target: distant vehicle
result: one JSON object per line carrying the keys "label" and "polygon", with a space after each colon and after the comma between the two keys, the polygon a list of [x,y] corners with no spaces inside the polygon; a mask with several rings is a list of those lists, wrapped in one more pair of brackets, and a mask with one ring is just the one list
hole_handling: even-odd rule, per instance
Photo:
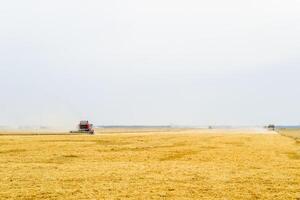
{"label": "distant vehicle", "polygon": [[276,127],[275,126],[274,124],[270,124],[266,127],[270,130],[273,130],[274,131]]}
{"label": "distant vehicle", "polygon": [[89,123],[89,121],[85,120],[82,121],[81,120],[78,126],[78,130],[76,131],[71,131],[71,133],[81,133],[94,134],[93,124]]}

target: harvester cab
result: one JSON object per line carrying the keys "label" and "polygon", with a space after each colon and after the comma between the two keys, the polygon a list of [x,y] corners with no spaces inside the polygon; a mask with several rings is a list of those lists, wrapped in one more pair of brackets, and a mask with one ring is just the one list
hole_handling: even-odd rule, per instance
{"label": "harvester cab", "polygon": [[93,124],[90,124],[89,121],[83,120],[85,121],[80,121],[79,125],[78,126],[78,130],[76,131],[71,131],[71,133],[83,133],[94,134]]}
{"label": "harvester cab", "polygon": [[79,131],[82,132],[86,132],[92,134],[94,134],[93,125],[94,124],[91,124],[87,121],[80,121],[79,127]]}

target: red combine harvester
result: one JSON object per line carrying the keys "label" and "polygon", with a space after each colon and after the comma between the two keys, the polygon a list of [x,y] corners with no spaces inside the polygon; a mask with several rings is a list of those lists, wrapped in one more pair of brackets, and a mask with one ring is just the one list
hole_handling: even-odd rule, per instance
{"label": "red combine harvester", "polygon": [[76,131],[71,131],[71,133],[83,133],[94,134],[93,124],[91,124],[87,121],[80,121],[79,125],[78,126],[78,130]]}

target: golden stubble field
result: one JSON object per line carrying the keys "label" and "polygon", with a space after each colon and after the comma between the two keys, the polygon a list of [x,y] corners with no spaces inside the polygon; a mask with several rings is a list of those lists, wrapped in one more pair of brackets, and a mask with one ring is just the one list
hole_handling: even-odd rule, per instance
{"label": "golden stubble field", "polygon": [[294,139],[275,134],[257,134],[249,133],[241,134],[228,132],[224,133],[220,132],[198,131],[192,130],[188,131],[161,132],[100,134],[95,136],[83,135],[54,135],[0,136],[0,199],[271,199],[300,199],[300,142]]}

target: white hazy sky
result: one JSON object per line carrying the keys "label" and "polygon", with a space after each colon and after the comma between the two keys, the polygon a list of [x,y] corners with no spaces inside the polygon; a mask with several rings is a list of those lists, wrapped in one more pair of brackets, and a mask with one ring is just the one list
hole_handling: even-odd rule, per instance
{"label": "white hazy sky", "polygon": [[300,1],[296,0],[225,0],[200,1],[196,0],[153,0],[149,1],[137,0],[112,0],[108,1],[90,0],[53,0],[49,1],[31,0],[0,1],[0,83],[1,87],[0,106],[0,125],[60,125],[77,123],[81,119],[88,119],[97,124],[151,125],[168,124],[195,125],[223,124],[242,125],[257,125],[269,123],[284,124],[300,124],[300,118]]}

